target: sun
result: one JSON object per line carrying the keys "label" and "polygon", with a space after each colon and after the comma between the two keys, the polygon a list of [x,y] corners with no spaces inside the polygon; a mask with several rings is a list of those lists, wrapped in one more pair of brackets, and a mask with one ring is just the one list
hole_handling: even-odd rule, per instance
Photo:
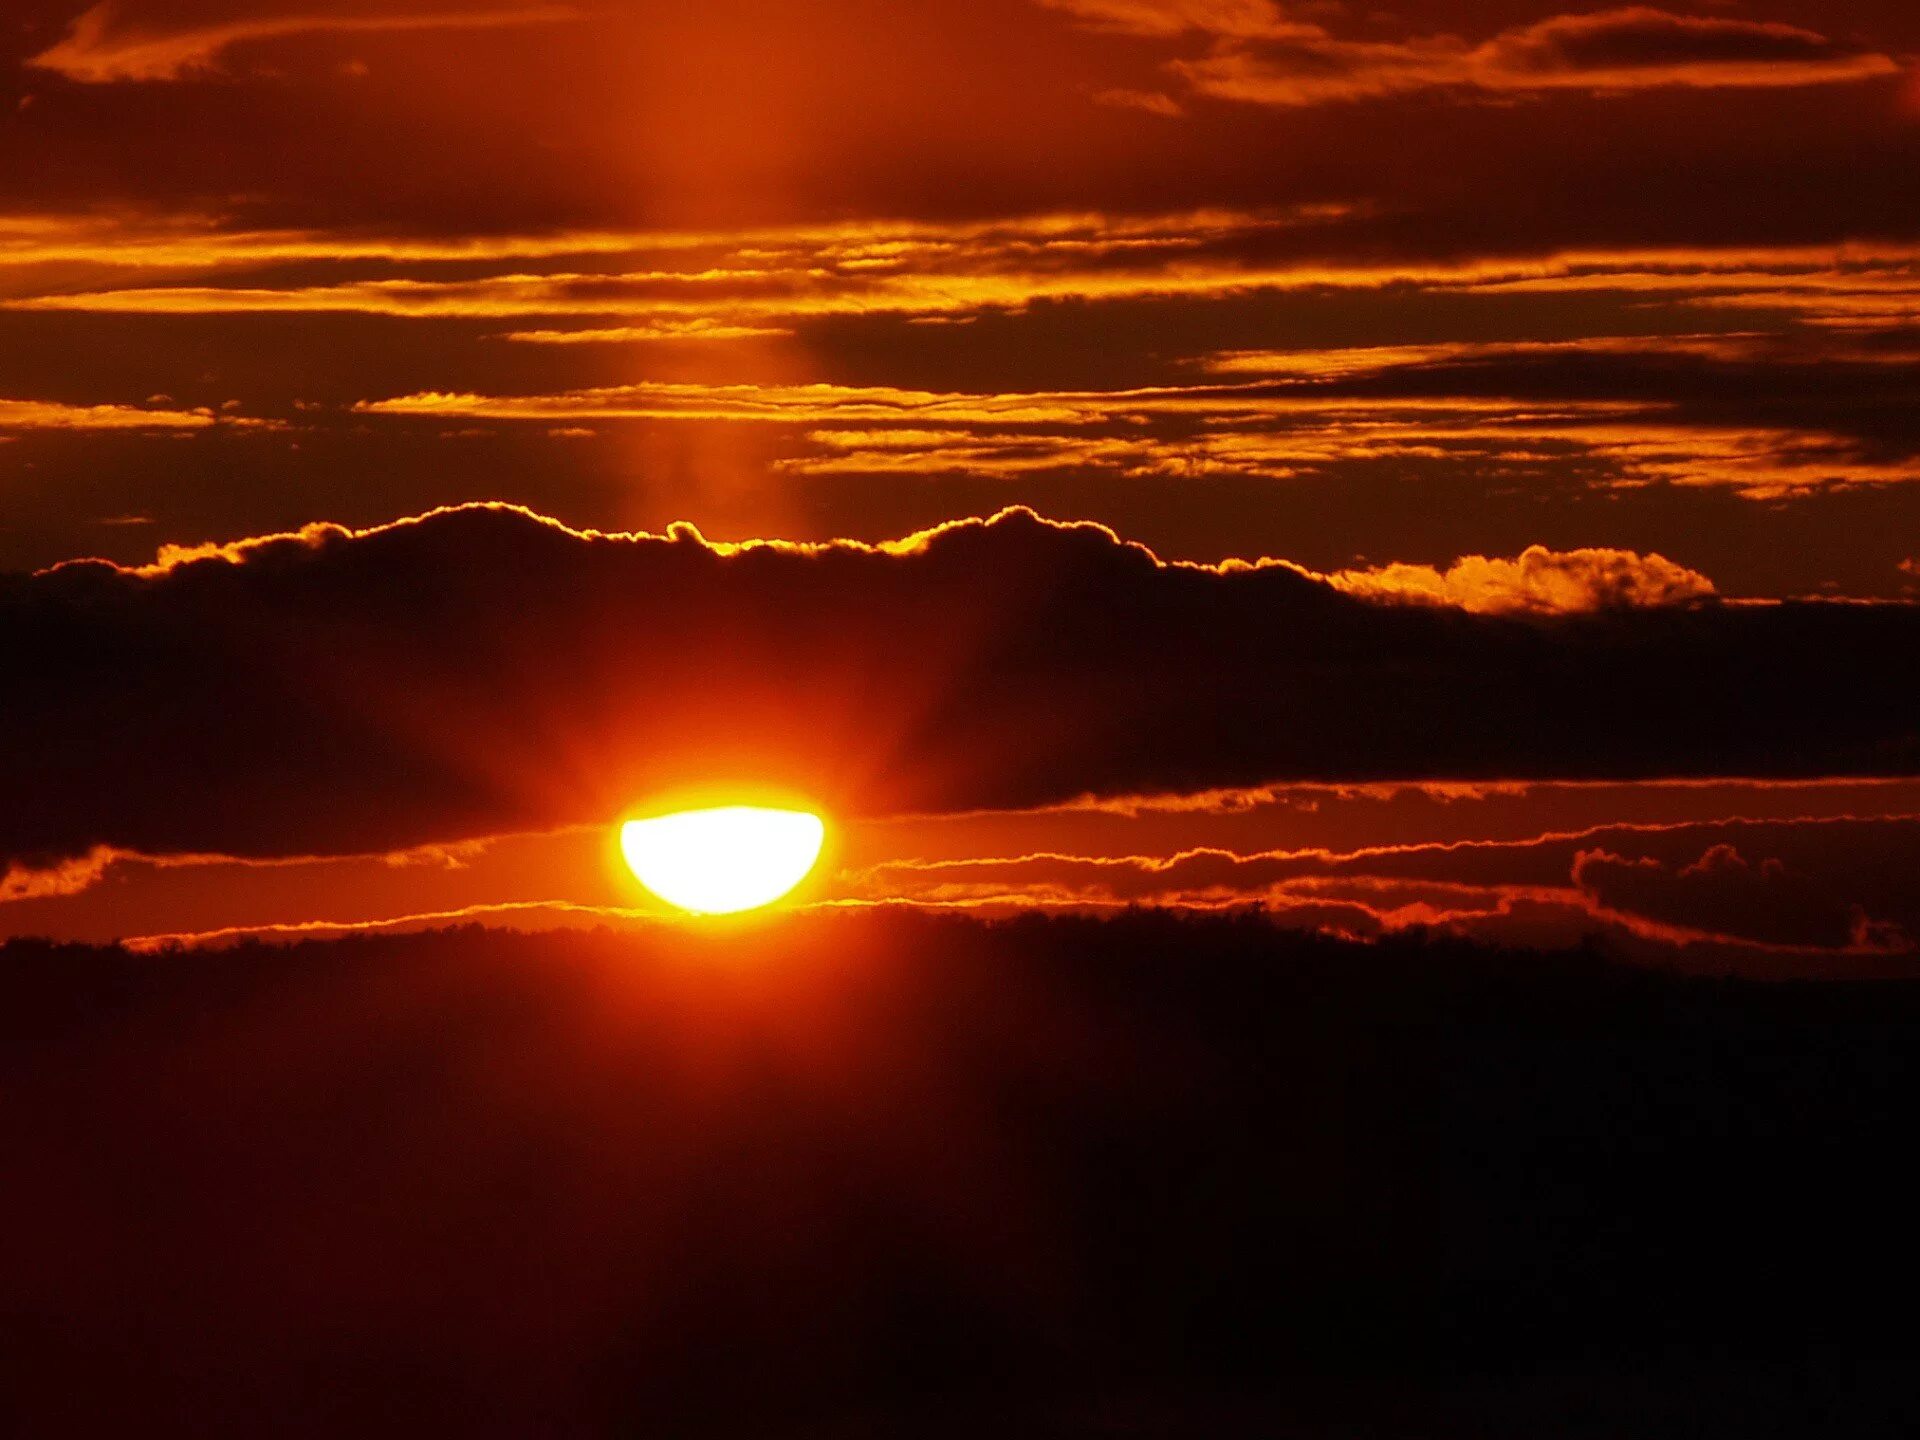
{"label": "sun", "polygon": [[636,878],[651,892],[680,909],[705,916],[734,914],[770,905],[791,893],[817,864],[825,839],[825,824],[819,816],[803,811],[737,805],[669,814],[625,823],[620,834],[622,854]]}

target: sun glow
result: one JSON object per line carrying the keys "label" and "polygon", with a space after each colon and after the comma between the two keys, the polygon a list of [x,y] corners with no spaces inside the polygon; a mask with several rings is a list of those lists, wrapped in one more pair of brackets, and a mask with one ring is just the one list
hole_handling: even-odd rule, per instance
{"label": "sun glow", "polygon": [[621,828],[621,852],[634,875],[651,892],[682,910],[705,915],[735,914],[769,905],[791,893],[816,866],[826,837],[822,819],[808,812],[747,806],[730,806],[671,814],[628,822]]}

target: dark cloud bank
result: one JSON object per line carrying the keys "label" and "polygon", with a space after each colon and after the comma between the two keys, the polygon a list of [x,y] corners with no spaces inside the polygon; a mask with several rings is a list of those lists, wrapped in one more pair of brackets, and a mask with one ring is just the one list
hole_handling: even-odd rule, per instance
{"label": "dark cloud bank", "polygon": [[93,562],[0,581],[0,642],[13,694],[0,719],[0,856],[44,860],[106,844],[145,851],[256,855],[361,851],[544,825],[598,821],[663,790],[744,779],[793,788],[846,813],[1028,805],[1078,796],[1304,779],[1886,774],[1920,771],[1920,607],[1702,604],[1528,620],[1356,600],[1292,570],[1167,567],[1094,526],[1059,527],[1022,512],[946,528],[911,549],[761,547],[730,555],[681,530],[671,538],[586,536],[504,507],[462,509],[360,535],[325,527],[140,574]]}

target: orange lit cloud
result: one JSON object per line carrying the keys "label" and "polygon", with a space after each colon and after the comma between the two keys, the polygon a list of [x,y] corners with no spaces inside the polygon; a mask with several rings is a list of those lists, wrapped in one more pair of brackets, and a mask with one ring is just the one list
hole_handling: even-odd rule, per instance
{"label": "orange lit cloud", "polygon": [[594,329],[539,329],[509,332],[505,338],[523,343],[546,344],[627,343],[653,341],[732,340],[787,336],[793,333],[783,327],[696,318]]}
{"label": "orange lit cloud", "polygon": [[342,937],[352,935],[400,933],[438,929],[456,925],[488,922],[532,929],[554,929],[570,925],[597,928],[613,924],[657,920],[660,912],[631,907],[578,904],[561,900],[482,902],[449,910],[421,912],[372,920],[306,920],[230,926],[201,931],[175,932],[129,937],[122,942],[132,953],[149,954],[180,948],[214,947],[243,940],[280,940]]}
{"label": "orange lit cloud", "polygon": [[1096,103],[1117,108],[1135,110],[1168,119],[1180,117],[1185,112],[1176,100],[1162,92],[1121,88],[1098,90],[1092,97]]}
{"label": "orange lit cloud", "polygon": [[26,430],[196,430],[224,423],[248,423],[207,410],[184,411],[164,408],[144,408],[119,404],[73,405],[55,402],[0,398],[0,432]]}
{"label": "orange lit cloud", "polygon": [[[1341,227],[1365,220],[1346,206],[1306,205],[1264,211],[1232,208],[1147,215],[1059,213],[966,223],[882,221],[717,233],[585,231],[458,238],[351,236],[229,228],[209,216],[169,222],[141,216],[0,217],[0,266],[22,270],[0,305],[10,310],[120,314],[363,314],[427,320],[494,319],[620,322],[592,328],[527,327],[517,339],[586,341],[753,335],[834,317],[966,317],[1071,301],[1113,305],[1182,299],[1224,302],[1265,294],[1419,289],[1479,295],[1646,292],[1698,307],[1768,308],[1849,325],[1899,322],[1920,292],[1920,250],[1899,242],[1774,247],[1573,249],[1544,254],[1363,258],[1344,252]],[[1328,364],[1365,368],[1465,354],[1471,346],[1450,342],[1420,346],[1320,347]],[[296,282],[232,284],[227,271],[321,261],[327,270]],[[1287,366],[1286,352],[1251,351],[1217,357],[1226,368],[1273,371]],[[1596,336],[1556,343],[1618,351],[1653,340]],[[1689,342],[1701,355],[1734,342],[1698,334],[1665,338],[1669,350]],[[126,269],[170,270],[166,284],[124,285]]]}
{"label": "orange lit cloud", "polygon": [[1549,18],[1508,29],[1477,45],[1450,34],[1383,40],[1342,39],[1322,25],[1289,19],[1281,7],[1259,0],[1041,0],[1044,5],[1068,11],[1095,28],[1166,40],[1195,32],[1213,39],[1207,56],[1169,61],[1169,68],[1204,96],[1260,104],[1298,107],[1440,88],[1509,96],[1571,89],[1605,93],[1664,87],[1713,88],[1795,87],[1874,79],[1901,73],[1899,64],[1888,55],[1836,42],[1813,30],[1781,23],[1679,14],[1645,6]]}
{"label": "orange lit cloud", "polygon": [[[1157,386],[1109,391],[943,392],[820,384],[776,386],[648,382],[550,394],[496,395],[426,392],[360,402],[356,413],[412,420],[565,423],[672,420],[814,427],[807,438],[824,453],[783,459],[779,466],[796,474],[1026,473],[1080,466],[1130,475],[1248,474],[1287,477],[1318,466],[1378,458],[1537,460],[1589,456],[1614,468],[1612,483],[1726,487],[1757,501],[1827,485],[1905,483],[1920,477],[1920,465],[1902,455],[1875,454],[1853,438],[1815,428],[1785,429],[1764,422],[1773,411],[1757,405],[1744,423],[1723,411],[1692,421],[1675,399],[1531,398],[1524,373],[1491,385],[1487,366],[1451,370],[1405,366],[1422,389],[1343,394],[1337,382],[1368,370],[1332,371],[1331,383],[1314,388],[1288,381]],[[1399,368],[1375,357],[1381,372]],[[1507,357],[1531,360],[1524,349]]]}
{"label": "orange lit cloud", "polygon": [[447,844],[436,844],[377,854],[320,856],[288,855],[257,857],[191,852],[148,854],[102,845],[82,855],[45,862],[17,858],[0,871],[0,905],[79,896],[110,878],[125,880],[131,872],[294,870],[313,867],[336,876],[345,867],[376,866],[391,870],[438,869],[460,871],[497,844],[526,838],[515,836],[493,836]]}
{"label": "orange lit cloud", "polygon": [[1710,579],[1660,556],[1594,548],[1558,553],[1535,545],[1513,560],[1473,556],[1462,558],[1444,572],[1433,567],[1401,564],[1329,575],[1329,582],[1346,592],[1364,596],[1429,601],[1483,613],[1566,613],[1626,606],[1679,604],[1712,596],[1716,592]]}
{"label": "orange lit cloud", "polygon": [[229,48],[255,42],[322,33],[391,33],[432,30],[466,30],[549,24],[580,18],[583,12],[573,6],[555,5],[463,9],[407,14],[332,15],[297,13],[239,18],[224,22],[183,25],[122,20],[112,0],[105,0],[77,16],[62,40],[26,63],[85,84],[142,81],[175,81],[214,70]]}
{"label": "orange lit cloud", "polygon": [[80,894],[97,883],[115,860],[114,852],[100,846],[89,853],[43,865],[15,861],[0,870],[0,904]]}
{"label": "orange lit cloud", "polygon": [[[283,261],[400,262],[435,270],[450,262],[497,260],[513,267],[482,275],[377,277],[275,287],[195,283],[184,274],[163,286],[86,286],[66,282],[7,298],[7,309],[151,314],[358,313],[414,318],[593,317],[631,318],[650,339],[659,325],[757,328],[813,317],[889,314],[934,316],[1021,308],[1051,299],[1123,300],[1337,283],[1344,272],[1311,265],[1255,265],[1209,254],[1334,218],[1339,207],[1305,206],[1269,212],[1214,210],[1157,215],[1043,214],[982,223],[870,222],[719,235],[589,232],[479,238],[461,242],[357,237],[337,244],[296,232],[256,232],[92,221],[0,223],[0,264],[43,265],[62,263],[214,271]],[[527,263],[626,253],[634,259],[625,269],[545,271]],[[630,339],[622,328],[577,338]]]}
{"label": "orange lit cloud", "polygon": [[1791,952],[1912,953],[1920,946],[1920,917],[1909,891],[1891,878],[1920,857],[1920,818],[1901,816],[1869,821],[1848,818],[1612,825],[1515,841],[1477,841],[1243,853],[1208,847],[1161,855],[1096,856],[1049,852],[1013,856],[882,863],[846,877],[852,894],[950,904],[1018,905],[1034,897],[1053,905],[1218,907],[1259,903],[1285,923],[1325,924],[1320,908],[1332,903],[1358,906],[1377,930],[1443,925],[1478,934],[1487,916],[1510,916],[1518,903],[1560,910],[1562,940],[1592,929],[1621,926],[1640,938],[1670,945],[1709,944]]}
{"label": "orange lit cloud", "polygon": [[[652,382],[547,393],[412,392],[368,399],[362,413],[453,421],[535,421],[559,431],[608,418],[811,426],[768,461],[795,476],[1059,475],[1305,477],[1340,466],[1399,461],[1579,478],[1584,488],[1715,487],[1758,501],[1912,481],[1920,439],[1910,425],[1913,342],[1902,334],[1920,287],[1913,247],[1896,243],[1627,251],[1337,265],[1272,254],[1346,212],[1312,206],[1268,213],[1226,210],[1133,217],[1054,214],[987,223],[895,222],[744,232],[731,245],[715,235],[588,232],[443,241],[355,236],[328,259],[324,237],[116,219],[0,225],[0,261],[20,267],[6,310],[167,317],[237,314],[382,316],[424,322],[501,322],[501,338],[540,346],[799,339],[830,322],[1024,316],[1051,321],[1060,306],[1238,305],[1256,296],[1419,293],[1434,297],[1648,296],[1707,315],[1731,306],[1775,312],[1792,332],[1680,333],[1225,350],[1189,358],[1215,382],[1047,391],[941,391],[882,385]],[[306,267],[299,282],[228,284],[222,272],[282,263]],[[128,266],[175,269],[166,284],[123,287],[109,278]]]}
{"label": "orange lit cloud", "polygon": [[1120,33],[1154,37],[1174,37],[1193,30],[1222,35],[1259,36],[1283,28],[1280,8],[1270,0],[1038,0],[1045,7],[1065,11],[1095,27]]}
{"label": "orange lit cloud", "polygon": [[1558,16],[1505,31],[1474,52],[1480,72],[1476,82],[1496,90],[1561,86],[1613,90],[1668,84],[1706,88],[1790,86],[1832,83],[1899,74],[1900,65],[1890,57],[1829,39],[1816,31],[1790,24],[1735,18],[1677,14],[1646,6],[1634,6],[1601,12]]}

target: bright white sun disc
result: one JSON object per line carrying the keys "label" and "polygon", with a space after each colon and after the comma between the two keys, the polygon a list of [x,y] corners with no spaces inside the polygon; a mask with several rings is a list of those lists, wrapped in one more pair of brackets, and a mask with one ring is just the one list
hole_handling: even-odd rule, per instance
{"label": "bright white sun disc", "polygon": [[822,819],[808,812],[745,806],[731,806],[685,812],[627,822],[621,829],[621,852],[636,878],[652,893],[683,910],[706,915],[732,914],[768,905],[787,895],[805,879],[818,860],[826,837]]}

